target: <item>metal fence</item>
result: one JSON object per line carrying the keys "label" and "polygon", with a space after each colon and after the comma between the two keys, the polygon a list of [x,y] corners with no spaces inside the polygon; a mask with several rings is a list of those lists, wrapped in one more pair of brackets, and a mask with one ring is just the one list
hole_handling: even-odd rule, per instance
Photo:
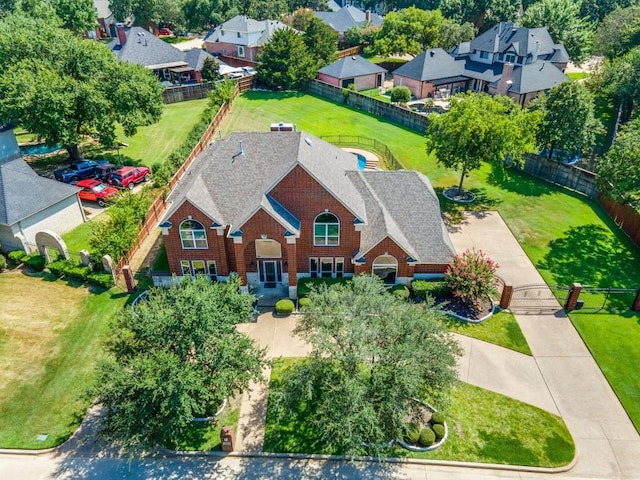
{"label": "metal fence", "polygon": [[321,139],[338,146],[363,147],[366,149],[371,150],[380,155],[384,163],[385,168],[389,170],[399,170],[404,168],[395,156],[391,152],[387,145],[375,139],[368,137],[348,135],[331,135],[329,136],[322,136]]}
{"label": "metal fence", "polygon": [[602,288],[582,286],[578,301],[577,309],[594,313],[604,311],[614,313],[622,313],[630,310],[638,293],[638,289],[620,288]]}

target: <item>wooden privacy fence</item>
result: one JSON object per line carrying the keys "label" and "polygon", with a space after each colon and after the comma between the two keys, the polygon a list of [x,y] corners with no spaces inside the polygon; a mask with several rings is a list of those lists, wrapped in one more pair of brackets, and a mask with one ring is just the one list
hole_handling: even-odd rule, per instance
{"label": "wooden privacy fence", "polygon": [[[209,92],[214,88],[217,82],[201,82],[203,83],[171,87],[166,88],[163,93],[163,99],[165,104],[177,103],[180,102],[205,98],[207,97]],[[236,80],[240,93],[242,93],[253,88],[256,82],[256,75],[251,75],[242,77]]]}
{"label": "wooden privacy fence", "polygon": [[362,46],[354,46],[356,47],[345,48],[347,49],[337,51],[336,54],[336,58],[339,59],[346,57],[351,56],[359,55],[362,51]]}
{"label": "wooden privacy fence", "polygon": [[[230,106],[238,95],[240,91],[240,87],[237,83],[232,99],[222,105],[210,123],[198,142],[191,151],[183,163],[173,176],[167,187],[171,191],[181,179],[187,168],[191,165],[193,161],[209,144],[212,140],[221,123],[229,112]],[[121,273],[125,265],[129,264],[132,257],[139,249],[143,242],[149,234],[157,228],[159,221],[165,213],[167,205],[164,192],[154,200],[149,208],[133,245],[129,250],[118,262],[115,268],[115,272],[118,277]]]}

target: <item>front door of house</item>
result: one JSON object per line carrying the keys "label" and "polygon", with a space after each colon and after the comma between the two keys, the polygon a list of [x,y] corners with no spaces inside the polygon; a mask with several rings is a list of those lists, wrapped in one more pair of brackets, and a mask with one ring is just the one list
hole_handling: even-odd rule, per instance
{"label": "front door of house", "polygon": [[266,288],[272,288],[281,281],[281,275],[280,262],[271,260],[265,260],[260,262],[260,280],[264,283]]}

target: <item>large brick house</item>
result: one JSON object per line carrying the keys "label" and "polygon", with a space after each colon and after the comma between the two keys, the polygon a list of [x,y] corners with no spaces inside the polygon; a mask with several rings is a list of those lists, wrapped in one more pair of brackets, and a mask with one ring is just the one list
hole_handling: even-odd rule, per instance
{"label": "large brick house", "polygon": [[427,178],[416,171],[361,171],[354,155],[304,132],[264,132],[260,133],[237,133],[217,142],[196,158],[168,199],[171,204],[161,224],[171,272],[177,276],[207,274],[213,279],[222,279],[236,271],[247,285],[255,289],[280,288],[292,298],[296,296],[297,280],[302,277],[340,277],[363,273],[378,274],[387,284],[406,283],[416,277],[425,277],[442,274],[455,252],[441,218],[438,199]]}

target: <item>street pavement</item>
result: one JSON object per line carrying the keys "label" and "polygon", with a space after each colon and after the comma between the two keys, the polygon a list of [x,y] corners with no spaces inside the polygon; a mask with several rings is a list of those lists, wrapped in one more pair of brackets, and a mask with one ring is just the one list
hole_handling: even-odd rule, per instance
{"label": "street pavement", "polygon": [[[461,380],[500,392],[562,416],[576,441],[577,453],[575,462],[568,471],[554,473],[507,466],[459,464],[443,462],[388,463],[336,461],[324,458],[277,458],[260,456],[264,432],[264,417],[266,409],[266,384],[258,384],[243,395],[236,452],[231,455],[191,456],[128,457],[96,438],[94,432],[99,412],[92,408],[80,430],[61,448],[38,456],[7,453],[0,455],[0,479],[96,479],[101,478],[162,479],[253,479],[287,479],[310,478],[360,479],[380,478],[442,480],[500,479],[533,480],[640,479],[640,437],[579,336],[558,305],[557,312],[515,315],[534,354],[530,357],[473,339],[457,336],[465,352],[458,365]],[[473,247],[483,250],[500,265],[498,273],[508,282],[516,286],[542,283],[540,276],[497,213],[490,212],[481,214],[470,214],[450,232],[457,252]],[[238,326],[265,348],[270,359],[285,356],[304,356],[309,346],[291,334],[296,316],[279,318],[267,313],[259,317],[256,323]]]}

